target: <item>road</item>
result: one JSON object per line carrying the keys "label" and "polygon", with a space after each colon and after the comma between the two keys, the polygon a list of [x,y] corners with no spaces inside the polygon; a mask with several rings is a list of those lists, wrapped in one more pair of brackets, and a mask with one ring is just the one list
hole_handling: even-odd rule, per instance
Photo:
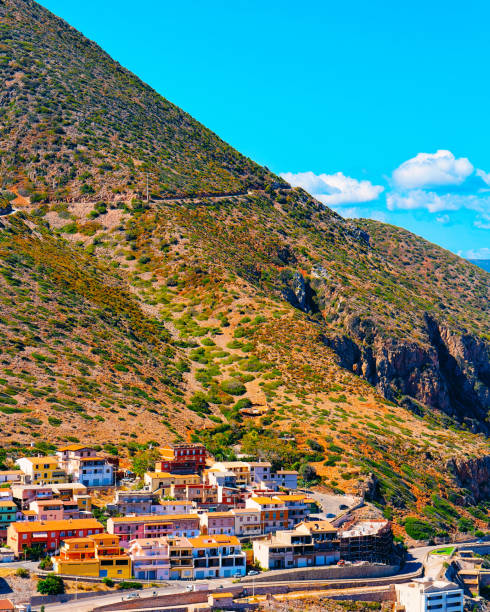
{"label": "road", "polygon": [[[127,599],[130,594],[138,594],[140,599],[152,598],[155,595],[169,595],[182,593],[186,593],[188,585],[195,584],[192,582],[183,582],[179,581],[175,584],[169,584],[165,586],[157,588],[151,588],[135,591],[128,591],[124,592],[120,591],[106,593],[98,597],[91,597],[86,599],[74,600],[64,603],[45,604],[45,610],[52,612],[61,612],[69,610],[72,612],[89,612],[96,607],[113,603],[117,603]],[[229,588],[233,584],[232,579],[216,579],[212,580],[198,581],[207,584],[214,590],[221,589],[221,584],[223,589]]]}

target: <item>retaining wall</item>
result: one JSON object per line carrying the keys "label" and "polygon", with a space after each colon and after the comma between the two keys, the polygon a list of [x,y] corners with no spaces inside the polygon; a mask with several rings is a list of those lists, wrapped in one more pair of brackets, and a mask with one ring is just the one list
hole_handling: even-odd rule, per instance
{"label": "retaining wall", "polygon": [[400,569],[399,565],[354,565],[352,566],[326,566],[320,567],[298,568],[287,570],[266,572],[255,577],[255,581],[251,576],[242,577],[241,582],[243,584],[266,582],[278,582],[284,580],[323,580],[354,579],[375,578],[395,575]]}

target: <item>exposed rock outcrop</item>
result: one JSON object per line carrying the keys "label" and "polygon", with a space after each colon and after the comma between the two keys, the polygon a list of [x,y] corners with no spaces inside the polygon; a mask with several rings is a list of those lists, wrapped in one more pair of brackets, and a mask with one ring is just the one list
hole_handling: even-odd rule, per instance
{"label": "exposed rock outcrop", "polygon": [[[468,334],[458,335],[440,324],[432,317],[425,315],[425,343],[383,337],[378,330],[375,323],[369,319],[353,317],[343,322],[349,335],[323,336],[323,341],[339,355],[339,363],[344,367],[362,376],[377,388],[388,399],[399,402],[405,399],[404,405],[415,410],[417,402],[442,411],[467,425],[473,431],[490,432],[490,427],[486,420],[490,409],[490,347],[484,340]],[[409,398],[416,400],[415,405]]]}
{"label": "exposed rock outcrop", "polygon": [[283,290],[282,295],[290,304],[306,313],[318,312],[318,308],[314,300],[315,292],[307,280],[298,272],[294,272],[294,273]]}
{"label": "exposed rock outcrop", "polygon": [[464,502],[470,504],[475,504],[482,500],[490,499],[490,456],[485,456],[480,458],[454,458],[449,461],[446,466],[448,470],[453,476],[457,485],[472,494]]}

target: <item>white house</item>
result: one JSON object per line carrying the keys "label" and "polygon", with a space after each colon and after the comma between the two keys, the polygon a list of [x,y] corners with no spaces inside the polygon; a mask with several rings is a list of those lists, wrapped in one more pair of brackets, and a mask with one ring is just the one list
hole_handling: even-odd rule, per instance
{"label": "white house", "polygon": [[89,447],[79,444],[74,444],[60,448],[56,453],[61,467],[71,476],[74,482],[78,482],[88,487],[105,486],[109,486],[114,484],[114,472],[113,467],[105,458],[97,456],[96,451]]}
{"label": "white house", "polygon": [[457,584],[446,581],[440,581],[428,578],[420,578],[406,584],[395,584],[397,602],[405,607],[406,612],[463,612],[463,608],[464,600],[463,591]]}

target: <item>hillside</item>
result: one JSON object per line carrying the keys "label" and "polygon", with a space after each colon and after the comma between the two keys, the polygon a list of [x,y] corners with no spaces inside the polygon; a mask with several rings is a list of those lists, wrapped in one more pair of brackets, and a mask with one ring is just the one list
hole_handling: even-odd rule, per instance
{"label": "hillside", "polygon": [[[2,288],[0,388],[0,440],[14,455],[33,441],[38,447],[82,438],[123,454],[133,454],[147,442],[200,437],[219,456],[231,456],[237,448],[298,468],[314,464],[321,484],[330,490],[356,492],[362,489],[400,518],[424,515],[434,532],[455,528],[461,518],[486,525],[490,469],[488,412],[490,408],[490,366],[489,273],[402,229],[367,220],[346,221],[301,190],[293,189],[237,152],[110,59],[99,47],[30,0],[5,0],[0,6],[4,80],[0,121],[3,199],[12,200],[16,212],[0,217],[0,284]],[[145,202],[146,173],[150,175],[152,198]]]}
{"label": "hillside", "polygon": [[19,185],[21,194],[33,200],[82,198],[127,196],[146,193],[147,174],[151,194],[225,192],[263,186],[272,180],[271,175],[261,167],[241,155],[180,109],[170,103],[113,60],[95,44],[30,0],[6,0],[0,4],[0,75],[3,85],[2,91],[0,145],[2,152],[2,168],[7,180]]}

